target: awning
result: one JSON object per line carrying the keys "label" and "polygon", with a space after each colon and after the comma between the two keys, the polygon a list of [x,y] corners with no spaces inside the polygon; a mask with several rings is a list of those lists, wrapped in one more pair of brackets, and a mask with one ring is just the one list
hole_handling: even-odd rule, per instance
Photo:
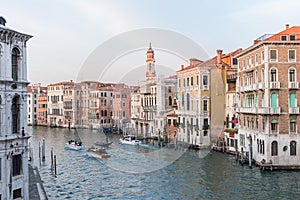
{"label": "awning", "polygon": [[290,122],[297,122],[296,119],[290,119]]}
{"label": "awning", "polygon": [[246,70],[248,71],[244,71],[244,73],[250,73],[254,71],[255,70]]}
{"label": "awning", "polygon": [[275,119],[272,119],[271,123],[277,123],[279,122]]}
{"label": "awning", "polygon": [[238,122],[238,118],[236,118],[234,119],[229,121],[229,123],[237,124]]}

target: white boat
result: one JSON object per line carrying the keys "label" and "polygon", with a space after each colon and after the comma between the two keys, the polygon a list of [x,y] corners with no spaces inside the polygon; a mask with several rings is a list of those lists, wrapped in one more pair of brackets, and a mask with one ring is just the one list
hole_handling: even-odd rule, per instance
{"label": "white boat", "polygon": [[76,151],[84,149],[84,147],[81,142],[73,141],[75,140],[71,140],[69,141],[65,144],[65,148],[67,148],[73,150],[78,150]]}
{"label": "white boat", "polygon": [[134,137],[130,136],[125,136],[119,139],[119,140],[121,144],[137,145],[139,145],[143,143],[139,140],[136,140]]}
{"label": "white boat", "polygon": [[91,157],[93,157],[99,159],[107,158],[111,157],[106,151],[104,148],[98,148],[93,146],[91,147],[87,150],[87,155]]}

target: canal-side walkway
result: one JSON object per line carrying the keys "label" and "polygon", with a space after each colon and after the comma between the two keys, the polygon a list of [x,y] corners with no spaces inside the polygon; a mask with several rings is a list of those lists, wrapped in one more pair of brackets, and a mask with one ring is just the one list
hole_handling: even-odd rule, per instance
{"label": "canal-side walkway", "polygon": [[36,200],[48,200],[43,184],[38,170],[35,166],[34,168],[31,164],[28,164],[29,174],[29,199]]}

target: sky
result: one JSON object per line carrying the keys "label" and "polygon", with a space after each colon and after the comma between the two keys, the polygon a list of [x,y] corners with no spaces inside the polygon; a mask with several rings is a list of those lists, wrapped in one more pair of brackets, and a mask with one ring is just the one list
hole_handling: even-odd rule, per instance
{"label": "sky", "polygon": [[[8,27],[33,36],[27,43],[27,51],[28,81],[45,85],[62,81],[76,80],[82,67],[92,53],[105,42],[129,31],[147,28],[155,28],[174,31],[189,38],[202,47],[209,57],[215,56],[217,49],[222,49],[224,53],[233,51],[239,48],[246,48],[252,44],[253,40],[266,33],[276,33],[283,30],[286,24],[293,26],[300,25],[300,17],[299,13],[300,1],[294,0],[266,0],[262,1],[256,0],[248,1],[230,0],[226,1],[216,0],[189,0],[185,1],[173,0],[160,1],[156,0],[149,1],[141,0],[112,0],[108,1],[100,0],[51,0],[46,1],[34,0],[19,1],[15,0],[6,1],[1,0],[0,15],[6,19]],[[132,66],[137,66],[144,69],[146,57],[145,53],[150,41],[154,50],[155,50],[155,38],[146,38],[144,47],[125,56],[121,56],[111,65],[116,65],[115,70]],[[159,51],[155,51],[156,66],[172,66],[174,73],[182,64],[187,65],[187,59],[182,59]],[[125,75],[119,75],[117,79],[113,70],[102,80],[108,82],[120,81]],[[144,79],[144,72],[137,77],[138,82]],[[114,49],[122,48],[115,44]],[[183,51],[189,48],[183,45]],[[99,68],[106,68],[99,63]],[[134,84],[134,81],[129,83]]]}

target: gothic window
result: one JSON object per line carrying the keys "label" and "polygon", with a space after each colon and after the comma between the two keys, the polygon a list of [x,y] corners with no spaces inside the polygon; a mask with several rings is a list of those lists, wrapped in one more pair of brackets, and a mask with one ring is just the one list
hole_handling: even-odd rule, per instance
{"label": "gothic window", "polygon": [[12,133],[19,133],[20,127],[20,113],[19,102],[19,98],[20,97],[16,96],[12,99],[12,105],[11,109],[12,113]]}
{"label": "gothic window", "polygon": [[17,81],[18,79],[18,70],[19,66],[18,65],[18,59],[20,55],[20,53],[18,49],[17,48],[13,48],[12,52],[12,56],[11,60],[12,64],[12,77],[13,81]]}
{"label": "gothic window", "polygon": [[278,142],[277,141],[273,141],[271,145],[271,156],[277,156],[278,154]]}
{"label": "gothic window", "polygon": [[296,72],[295,68],[290,68],[289,71],[289,82],[295,82],[296,80]]}
{"label": "gothic window", "polygon": [[296,155],[296,148],[297,146],[296,141],[291,141],[290,144],[290,153],[291,157],[292,155]]}
{"label": "gothic window", "polygon": [[276,82],[277,80],[277,69],[276,68],[272,68],[270,72],[270,81],[272,82]]}

